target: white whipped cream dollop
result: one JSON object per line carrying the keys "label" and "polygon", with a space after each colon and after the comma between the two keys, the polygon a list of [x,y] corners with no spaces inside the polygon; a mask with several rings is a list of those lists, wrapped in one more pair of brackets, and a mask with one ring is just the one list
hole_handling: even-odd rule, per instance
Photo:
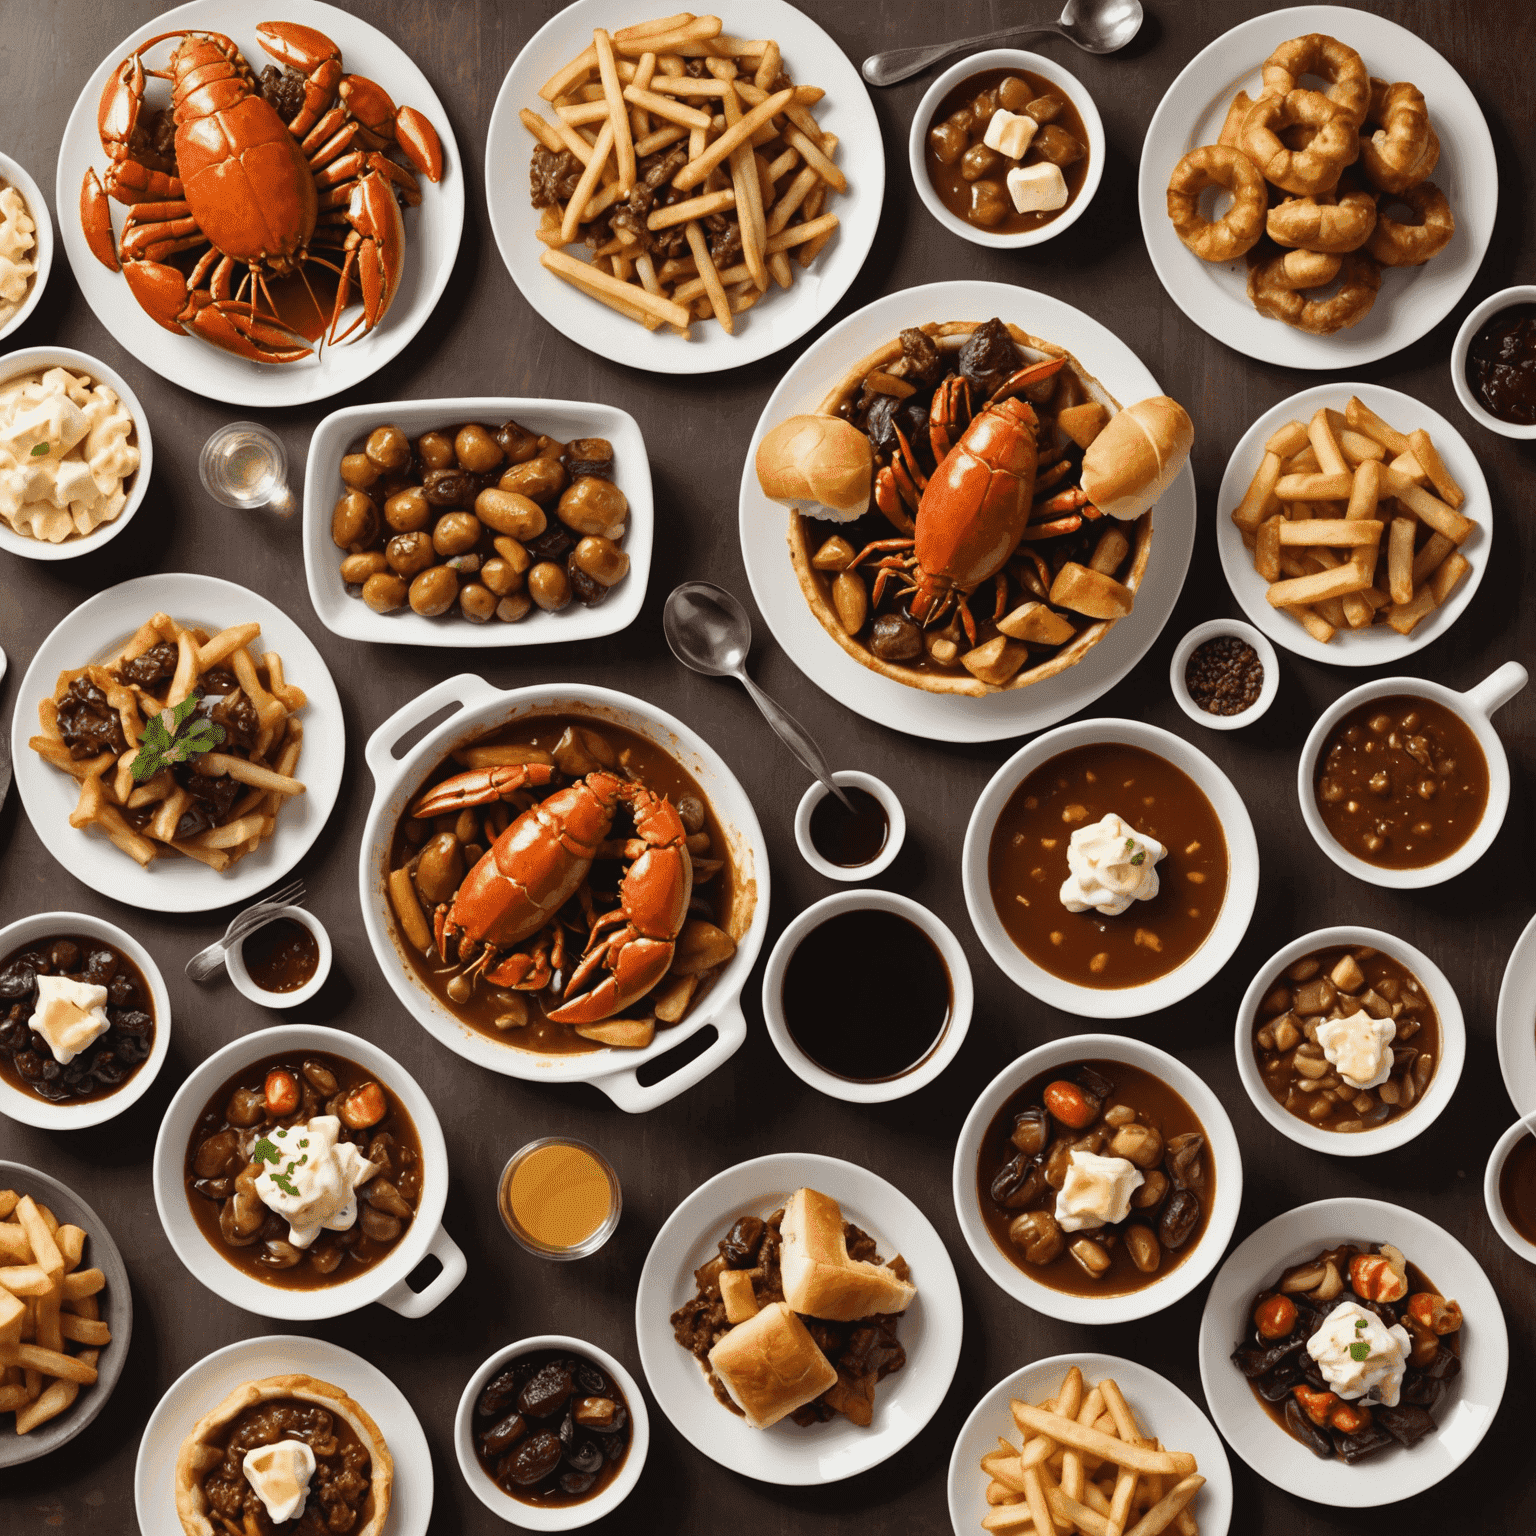
{"label": "white whipped cream dollop", "polygon": [[1395,1060],[1391,1046],[1396,1034],[1396,1023],[1390,1018],[1375,1019],[1362,1010],[1345,1017],[1330,1019],[1318,1026],[1317,1039],[1327,1060],[1338,1071],[1345,1084],[1360,1090],[1371,1089],[1385,1082],[1390,1075]]}
{"label": "white whipped cream dollop", "polygon": [[1391,1408],[1397,1405],[1411,1345],[1410,1337],[1401,1323],[1387,1328],[1375,1314],[1354,1301],[1340,1301],[1307,1343],[1307,1350],[1331,1388],[1340,1397],[1347,1400],[1366,1398]]}
{"label": "white whipped cream dollop", "polygon": [[46,1041],[56,1062],[65,1066],[106,1033],[110,1026],[105,1010],[109,994],[105,987],[58,976],[40,975],[35,978],[38,996],[36,1006],[29,1020],[29,1027]]}
{"label": "white whipped cream dollop", "polygon": [[297,1248],[309,1248],[321,1230],[350,1230],[357,1218],[356,1190],[378,1173],[378,1166],[368,1161],[351,1141],[338,1141],[340,1122],[335,1116],[318,1116],[307,1123],[275,1130],[255,1143],[253,1156],[264,1165],[254,1184],[259,1198],[271,1210],[289,1222],[289,1241]]}
{"label": "white whipped cream dollop", "polygon": [[1093,909],[1107,916],[1120,915],[1136,900],[1151,900],[1159,893],[1160,881],[1155,865],[1165,857],[1168,850],[1156,840],[1140,834],[1121,817],[1111,812],[1098,821],[1078,828],[1070,837],[1067,856],[1070,875],[1059,890],[1061,903],[1071,913]]}
{"label": "white whipped cream dollop", "polygon": [[1131,1197],[1144,1181],[1144,1175],[1128,1160],[1121,1157],[1107,1157],[1080,1150],[1072,1150],[1067,1175],[1056,1201],[1055,1218],[1063,1231],[1073,1232],[1097,1228],[1124,1220],[1129,1213]]}
{"label": "white whipped cream dollop", "polygon": [[264,1505],[269,1519],[274,1524],[282,1524],[301,1515],[307,1501],[310,1480],[315,1470],[315,1458],[308,1444],[293,1438],[253,1448],[243,1457],[242,1466],[245,1477]]}

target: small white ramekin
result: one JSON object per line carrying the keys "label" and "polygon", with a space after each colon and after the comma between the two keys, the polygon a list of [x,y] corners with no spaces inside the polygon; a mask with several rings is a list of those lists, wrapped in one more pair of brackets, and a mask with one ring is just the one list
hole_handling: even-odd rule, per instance
{"label": "small white ramekin", "polygon": [[251,934],[225,950],[226,969],[236,989],[247,999],[264,1007],[287,1010],[307,1003],[317,994],[328,978],[333,964],[333,948],[324,924],[307,909],[297,906],[284,906],[272,912],[272,920],[288,918],[304,927],[315,937],[319,951],[315,974],[303,986],[287,992],[273,992],[258,986],[251,976],[243,956],[243,945]]}
{"label": "small white ramekin", "polygon": [[44,938],[80,934],[115,946],[141,970],[151,994],[155,1032],[150,1054],[133,1075],[115,1092],[81,1102],[52,1103],[20,1090],[0,1078],[0,1115],[44,1130],[72,1130],[97,1125],[118,1116],[144,1096],[156,1078],[167,1056],[172,1024],[170,999],[160,970],[146,949],[123,929],[101,919],[79,912],[46,912],[21,919],[0,930],[0,958]]}
{"label": "small white ramekin", "polygon": [[[1527,685],[1528,673],[1519,663],[1506,662],[1473,688],[1462,694],[1424,677],[1386,677],[1350,690],[1320,715],[1310,732],[1298,762],[1297,793],[1304,820],[1318,847],[1343,870],[1368,883],[1395,890],[1416,889],[1444,883],[1472,867],[1491,846],[1504,822],[1510,794],[1510,773],[1505,750],[1490,717]],[[1333,730],[1348,713],[1373,699],[1400,695],[1424,697],[1454,712],[1474,734],[1486,758],[1489,783],[1488,801],[1478,826],[1461,846],[1436,863],[1412,868],[1375,866],[1342,847],[1329,830],[1318,808],[1313,780],[1316,763]]]}
{"label": "small white ramekin", "polygon": [[[906,1097],[936,1079],[954,1059],[969,1029],[975,991],[964,951],[952,931],[928,909],[902,895],[873,889],[834,893],[801,912],[781,934],[769,958],[763,979],[762,1008],[770,1039],[788,1067],[804,1082],[825,1095],[851,1103],[878,1103]],[[842,913],[859,910],[887,911],[903,917],[923,931],[938,950],[950,975],[951,1006],[948,1024],[931,1052],[908,1071],[893,1078],[858,1082],[831,1073],[809,1058],[794,1040],[784,1015],[782,995],[786,970],[794,952],[815,927]]]}
{"label": "small white ramekin", "polygon": [[1485,409],[1477,399],[1466,377],[1466,366],[1471,342],[1477,333],[1490,318],[1505,309],[1522,304],[1536,304],[1536,285],[1518,285],[1497,291],[1474,308],[1460,326],[1450,351],[1450,373],[1456,395],[1463,407],[1476,423],[1501,436],[1519,440],[1536,440],[1536,425],[1522,425],[1502,420]]}
{"label": "small white ramekin", "polygon": [[1510,1126],[1495,1145],[1486,1167],[1484,1179],[1484,1199],[1490,1221],[1498,1235],[1511,1250],[1529,1263],[1536,1265],[1536,1245],[1517,1231],[1504,1211],[1500,1194],[1500,1182],[1504,1166],[1510,1154],[1521,1139],[1534,1133],[1522,1119]]}
{"label": "small white ramekin", "polygon": [[[1235,1051],[1240,1077],[1255,1108],[1270,1125],[1301,1146],[1335,1156],[1360,1157],[1385,1152],[1413,1140],[1433,1123],[1453,1097],[1465,1063],[1466,1031],[1459,1000],[1444,973],[1422,951],[1391,934],[1367,927],[1348,925],[1316,930],[1285,946],[1257,971],[1239,1007],[1235,1031]],[[1404,1113],[1374,1129],[1353,1133],[1332,1132],[1296,1117],[1273,1099],[1264,1082],[1255,1057],[1253,1038],[1260,1002],[1291,964],[1314,951],[1339,946],[1372,946],[1406,967],[1421,982],[1437,1013],[1441,1040],[1440,1058],[1425,1096]]]}
{"label": "small white ramekin", "polygon": [[[1102,120],[1085,87],[1074,76],[1048,57],[1016,49],[995,49],[968,56],[938,76],[923,97],[912,119],[908,143],[910,172],[922,202],[941,225],[970,242],[995,249],[1018,249],[1042,244],[1063,232],[1079,219],[1096,194],[1102,175],[1106,150]],[[971,75],[994,69],[1020,69],[1036,74],[1061,90],[1079,112],[1088,134],[1089,164],[1083,186],[1074,201],[1056,218],[1034,229],[1011,234],[1000,234],[977,227],[949,211],[933,187],[926,168],[925,153],[928,129],[942,99],[958,84]]]}
{"label": "small white ramekin", "polygon": [[[1237,730],[1252,724],[1267,712],[1278,693],[1280,672],[1277,653],[1271,641],[1257,629],[1242,620],[1219,618],[1198,625],[1185,636],[1176,649],[1170,664],[1170,687],[1175,699],[1188,717],[1207,728],[1220,731]],[[1263,668],[1263,680],[1259,697],[1251,707],[1235,715],[1218,715],[1205,710],[1196,703],[1187,685],[1186,669],[1193,652],[1207,640],[1229,636],[1244,641],[1256,651]]]}
{"label": "small white ramekin", "polygon": [[[590,1343],[570,1336],[544,1335],[523,1339],[492,1354],[470,1378],[460,1399],[454,1420],[454,1447],[461,1473],[471,1491],[490,1511],[505,1522],[526,1529],[547,1532],[570,1531],[590,1524],[615,1511],[638,1483],[647,1456],[650,1437],[648,1411],[639,1384],[618,1360]],[[518,1357],[541,1350],[556,1350],[587,1357],[607,1371],[624,1393],[630,1418],[630,1447],[620,1470],[608,1486],[589,1499],[571,1505],[544,1507],[522,1502],[505,1493],[486,1473],[478,1461],[473,1440],[473,1412],[476,1399],[494,1374]]]}
{"label": "small white ramekin", "polygon": [[12,185],[22,195],[35,226],[34,236],[35,244],[27,258],[35,268],[28,292],[16,313],[0,326],[0,340],[4,340],[24,325],[38,304],[51,273],[54,250],[54,232],[50,212],[42,192],[26,169],[9,156],[0,152],[0,183]]}
{"label": "small white ramekin", "polygon": [[809,866],[824,877],[841,882],[865,881],[885,871],[899,854],[906,834],[905,813],[897,796],[884,782],[867,773],[848,770],[834,772],[831,777],[838,786],[864,790],[878,800],[886,814],[888,829],[885,844],[875,858],[861,865],[843,866],[832,863],[820,854],[812,841],[810,825],[813,810],[829,793],[818,779],[808,787],[797,808],[794,825],[797,848]]}

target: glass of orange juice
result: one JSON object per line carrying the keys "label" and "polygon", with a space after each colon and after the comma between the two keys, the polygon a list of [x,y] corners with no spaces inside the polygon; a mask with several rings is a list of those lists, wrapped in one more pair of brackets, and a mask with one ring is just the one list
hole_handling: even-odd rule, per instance
{"label": "glass of orange juice", "polygon": [[605,1158],[590,1145],[572,1138],[548,1137],[530,1142],[513,1155],[503,1169],[498,1188],[498,1207],[505,1226],[517,1242],[536,1256],[563,1261],[585,1257],[597,1251],[616,1230],[623,1204],[618,1176]]}

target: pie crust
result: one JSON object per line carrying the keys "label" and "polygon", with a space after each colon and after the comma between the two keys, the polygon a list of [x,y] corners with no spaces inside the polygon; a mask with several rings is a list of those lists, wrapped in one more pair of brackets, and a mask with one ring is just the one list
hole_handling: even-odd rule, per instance
{"label": "pie crust", "polygon": [[197,1422],[180,1447],[175,1468],[175,1501],[184,1536],[227,1536],[222,1527],[211,1522],[202,1478],[223,1459],[224,1451],[215,1443],[239,1415],[261,1402],[283,1399],[297,1400],[322,1407],[347,1424],[369,1453],[373,1511],[371,1517],[348,1536],[380,1536],[388,1517],[393,1487],[393,1461],[381,1432],[364,1408],[339,1388],[306,1374],[295,1373],[246,1382]]}

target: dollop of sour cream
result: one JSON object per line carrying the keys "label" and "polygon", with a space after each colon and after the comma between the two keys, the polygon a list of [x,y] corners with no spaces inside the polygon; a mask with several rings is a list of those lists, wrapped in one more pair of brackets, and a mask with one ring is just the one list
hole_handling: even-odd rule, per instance
{"label": "dollop of sour cream", "polygon": [[1066,1177],[1057,1198],[1055,1214],[1058,1225],[1066,1232],[1088,1230],[1124,1220],[1129,1213],[1131,1197],[1144,1181],[1144,1175],[1128,1160],[1121,1157],[1107,1157],[1076,1149],[1071,1152]]}
{"label": "dollop of sour cream", "polygon": [[317,1466],[310,1445],[296,1439],[285,1439],[252,1449],[243,1457],[242,1468],[246,1479],[261,1500],[272,1523],[278,1524],[295,1519],[303,1512],[307,1499],[310,1480]]}
{"label": "dollop of sour cream", "polygon": [[1071,913],[1093,909],[1107,916],[1120,915],[1136,900],[1149,900],[1157,896],[1161,885],[1156,866],[1168,853],[1164,845],[1138,832],[1119,816],[1111,812],[1097,822],[1078,828],[1070,837],[1067,857],[1070,874],[1060,889],[1061,904]]}
{"label": "dollop of sour cream", "polygon": [[56,1062],[65,1066],[106,1033],[110,1026],[105,1010],[109,994],[105,987],[60,976],[40,975],[36,977],[37,1003],[28,1026],[45,1040]]}
{"label": "dollop of sour cream", "polygon": [[356,1190],[377,1174],[379,1167],[366,1159],[351,1141],[339,1141],[340,1121],[334,1116],[319,1116],[306,1123],[276,1130],[256,1141],[252,1156],[264,1165],[255,1182],[257,1195],[268,1208],[290,1223],[289,1243],[301,1249],[310,1247],[321,1230],[349,1230],[357,1219]]}
{"label": "dollop of sour cream", "polygon": [[1340,1301],[1307,1343],[1307,1350],[1335,1394],[1346,1400],[1370,1399],[1389,1408],[1397,1405],[1411,1344],[1407,1330],[1399,1323],[1388,1329],[1374,1313],[1350,1300]]}
{"label": "dollop of sour cream", "polygon": [[1317,1039],[1327,1060],[1339,1073],[1344,1083],[1360,1091],[1377,1087],[1388,1079],[1395,1061],[1391,1045],[1396,1035],[1396,1023],[1390,1018],[1375,1019],[1362,1010],[1347,1016],[1328,1020],[1318,1026]]}

